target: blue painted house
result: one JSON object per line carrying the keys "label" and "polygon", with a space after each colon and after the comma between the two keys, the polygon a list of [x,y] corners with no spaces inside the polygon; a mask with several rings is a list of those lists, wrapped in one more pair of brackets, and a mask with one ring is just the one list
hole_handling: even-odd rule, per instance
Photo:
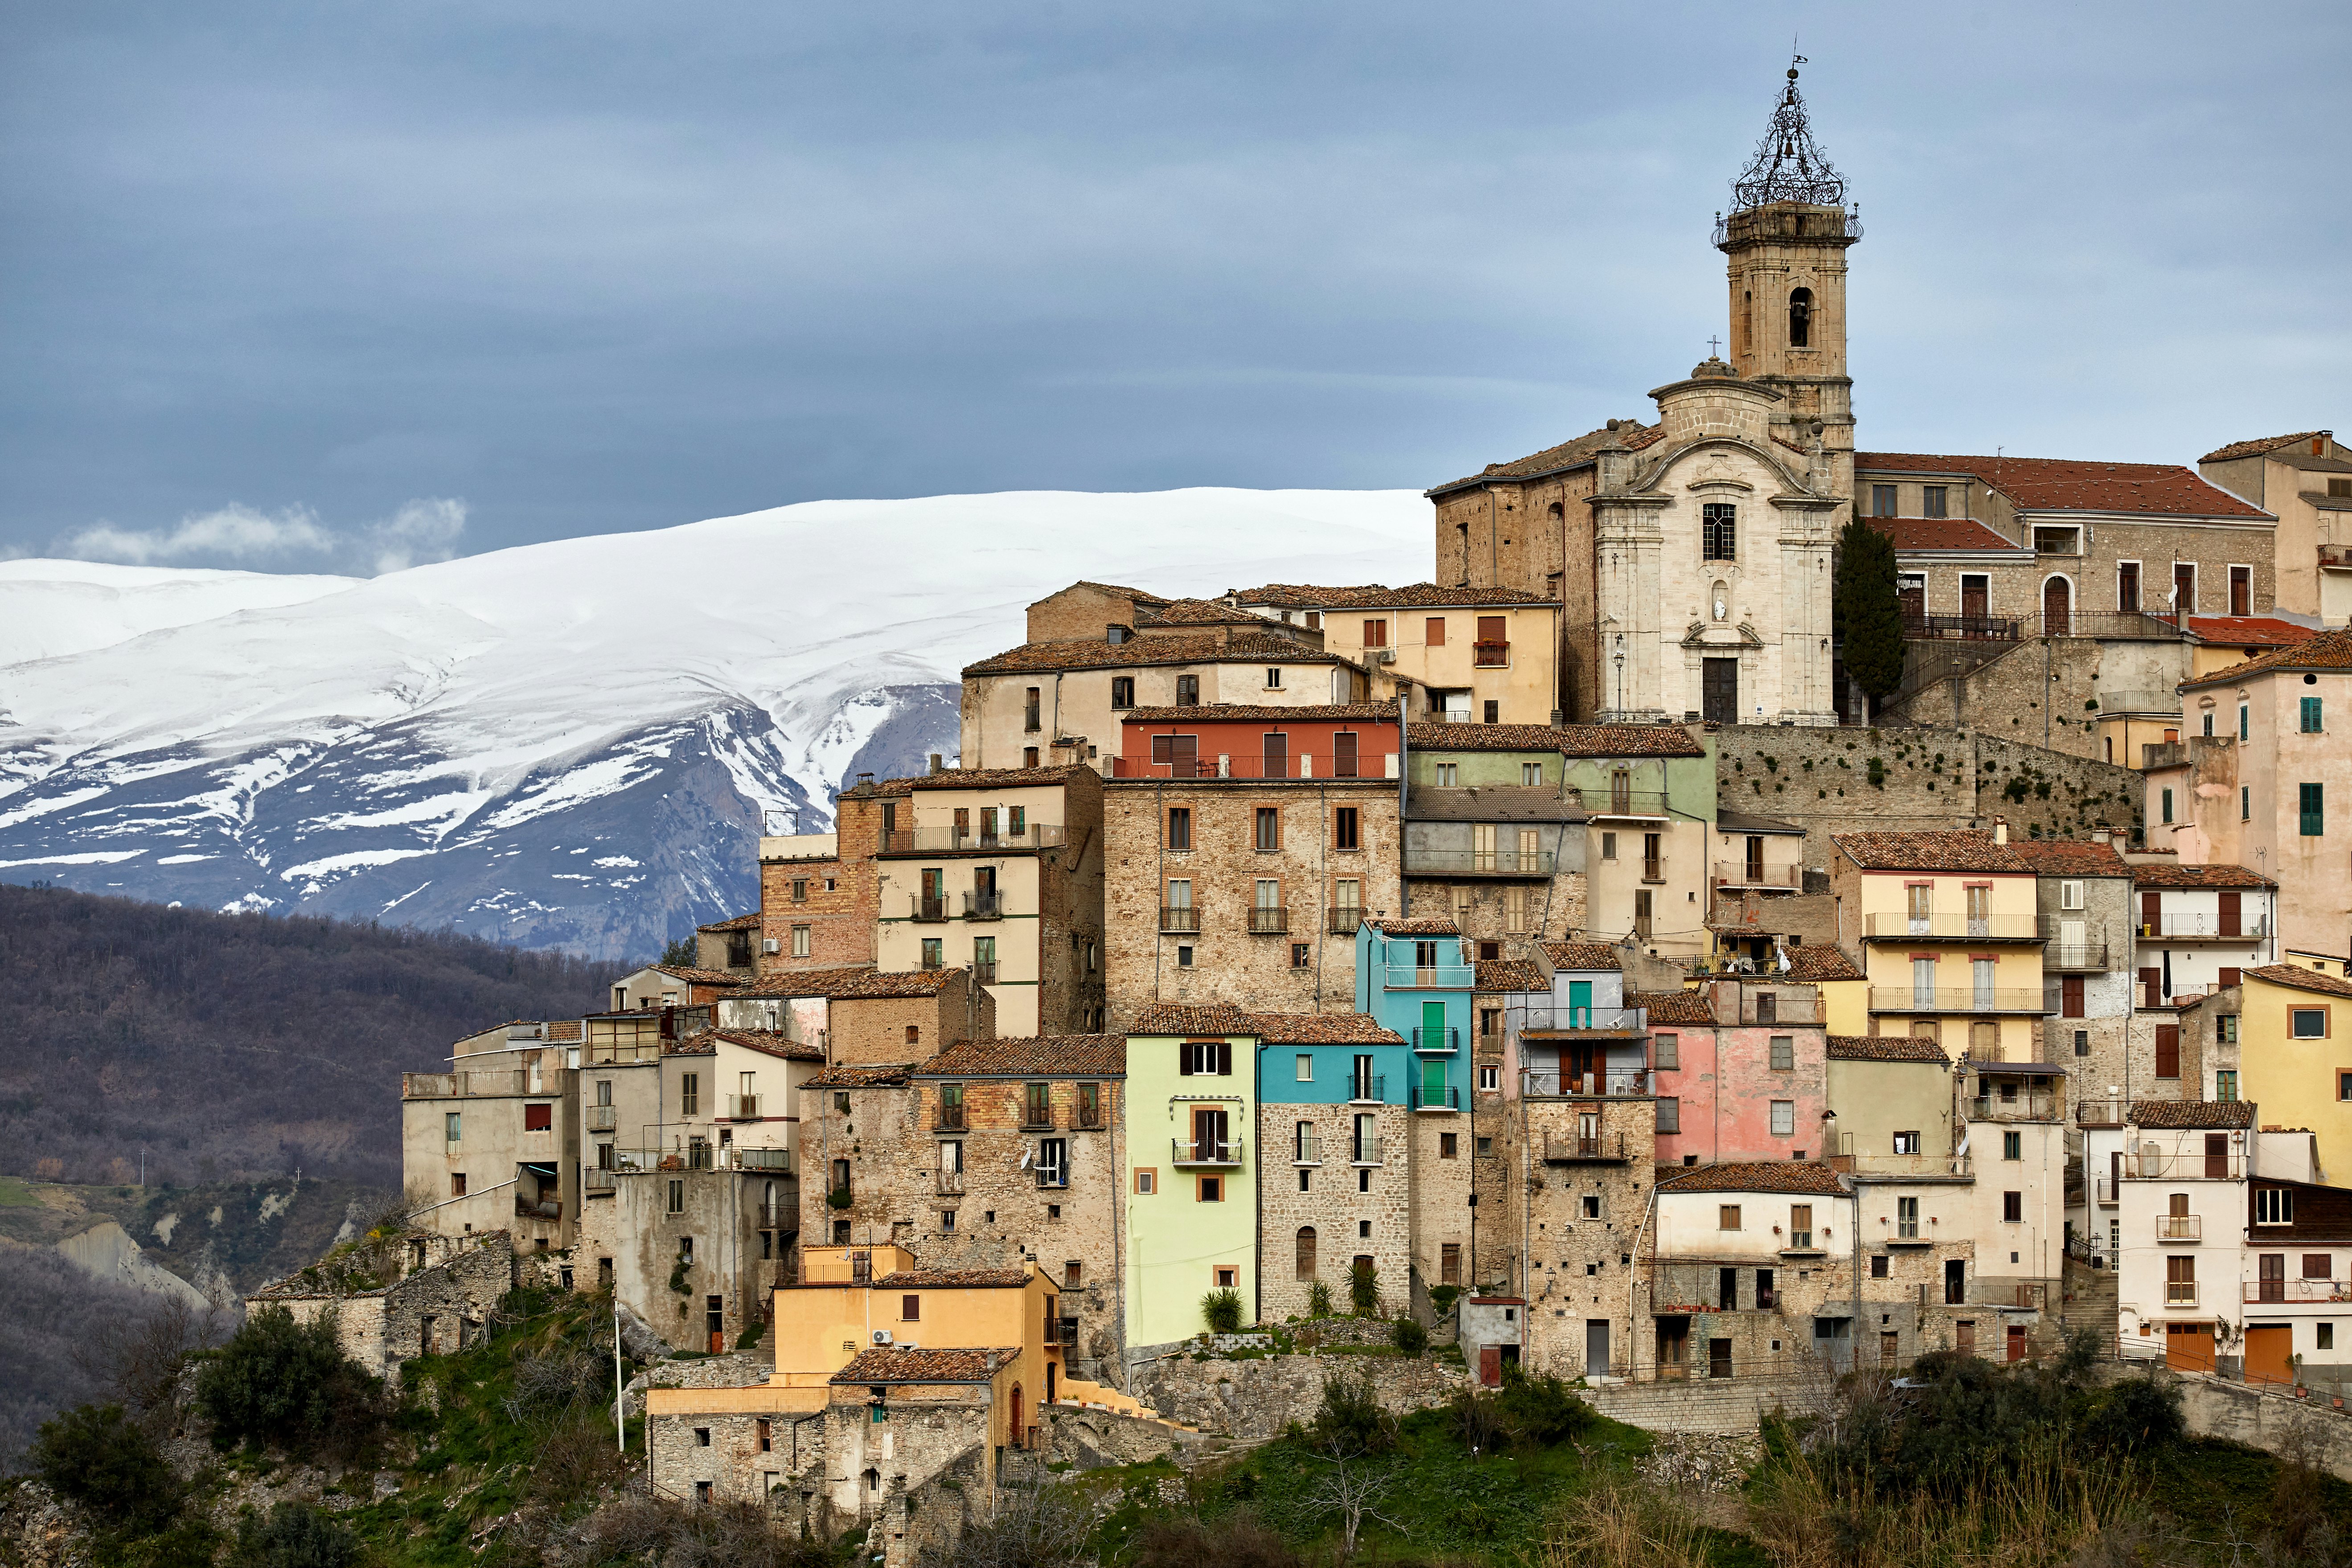
{"label": "blue painted house", "polygon": [[1410,1052],[1403,1101],[1415,1111],[1449,1112],[1464,1110],[1475,968],[1456,924],[1449,919],[1369,920],[1359,924],[1357,961],[1357,1008],[1404,1037]]}

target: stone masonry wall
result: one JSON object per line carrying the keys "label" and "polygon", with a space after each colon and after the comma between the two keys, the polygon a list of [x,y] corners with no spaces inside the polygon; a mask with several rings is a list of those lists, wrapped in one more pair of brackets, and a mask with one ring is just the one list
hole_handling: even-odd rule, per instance
{"label": "stone masonry wall", "polygon": [[1287,1355],[1244,1361],[1198,1361],[1181,1354],[1149,1362],[1138,1369],[1133,1394],[1146,1405],[1170,1420],[1199,1427],[1203,1433],[1258,1440],[1278,1435],[1290,1421],[1311,1422],[1319,1409],[1326,1376],[1367,1377],[1383,1409],[1400,1415],[1443,1403],[1467,1382],[1463,1368],[1425,1356],[1420,1358]]}
{"label": "stone masonry wall", "polygon": [[2006,816],[2012,837],[2083,837],[2100,826],[2126,833],[2140,823],[2141,779],[2133,770],[1973,730],[1844,727],[1823,729],[1738,726],[1718,732],[1718,799],[1721,805],[1779,817],[1806,827],[1805,865],[1826,869],[1832,835],[1848,832],[1990,827],[1994,815]]}
{"label": "stone masonry wall", "polygon": [[[872,869],[872,850],[879,841],[879,803],[870,786],[852,787],[835,804],[835,834],[841,853],[835,860],[761,862],[762,952],[756,958],[761,975],[788,971],[872,964],[879,886]],[[794,956],[792,928],[797,924],[809,927],[809,953]],[[765,952],[764,942],[772,940],[779,944],[774,954]],[[805,884],[801,900],[793,898],[795,882]]]}
{"label": "stone masonry wall", "polygon": [[[1266,1322],[1307,1316],[1309,1287],[1318,1280],[1328,1289],[1335,1310],[1349,1310],[1350,1266],[1358,1255],[1372,1258],[1382,1309],[1393,1313],[1406,1310],[1412,1300],[1413,1204],[1406,1145],[1412,1113],[1402,1106],[1367,1107],[1346,1104],[1260,1104],[1256,1135],[1259,1152],[1259,1320]],[[1352,1164],[1354,1117],[1373,1114],[1383,1157],[1381,1164]],[[1312,1125],[1319,1164],[1301,1166],[1293,1161],[1297,1123]],[[1312,1278],[1300,1278],[1297,1232],[1307,1226],[1317,1231]],[[1309,1184],[1300,1191],[1302,1173]]]}

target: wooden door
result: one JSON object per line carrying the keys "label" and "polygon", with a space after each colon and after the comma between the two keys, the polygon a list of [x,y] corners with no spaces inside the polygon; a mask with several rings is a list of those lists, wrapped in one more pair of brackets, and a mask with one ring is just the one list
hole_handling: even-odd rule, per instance
{"label": "wooden door", "polygon": [[1273,731],[1263,734],[1263,777],[1268,779],[1281,779],[1288,776],[1287,761],[1287,735],[1284,732]]}
{"label": "wooden door", "polygon": [[1611,1321],[1603,1319],[1587,1319],[1585,1359],[1587,1377],[1598,1377],[1609,1375],[1611,1368]]}
{"label": "wooden door", "polygon": [[1479,1349],[1479,1380],[1483,1385],[1490,1387],[1499,1386],[1501,1382],[1501,1364],[1500,1347],[1496,1345],[1484,1345]]}
{"label": "wooden door", "polygon": [[2272,1325],[2250,1325],[2245,1329],[2243,1343],[2245,1382],[2252,1384],[2292,1384],[2295,1378],[2291,1358],[2293,1352],[2292,1328],[2286,1324]]}
{"label": "wooden door", "polygon": [[2204,1139],[2204,1176],[2209,1179],[2226,1179],[2230,1178],[2229,1136],[2224,1133],[2208,1133]]}
{"label": "wooden door", "polygon": [[1574,1028],[1591,1028],[1592,983],[1589,981],[1570,981],[1569,986],[1569,998],[1570,1019],[1568,1026]]}
{"label": "wooden door", "polygon": [[2062,1016],[2067,1018],[2081,1018],[2085,1016],[2085,1001],[2084,976],[2078,974],[2062,976]]}
{"label": "wooden door", "polygon": [[1196,1107],[1193,1111],[1194,1152],[1196,1160],[1219,1160],[1226,1142],[1227,1113],[1223,1109]]}
{"label": "wooden door", "polygon": [[1661,1318],[1656,1321],[1658,1373],[1662,1381],[1678,1381],[1686,1379],[1688,1373],[1688,1336],[1689,1320],[1685,1318]]}
{"label": "wooden door", "polygon": [[1974,1321],[1963,1321],[1956,1323],[1954,1346],[1956,1353],[1967,1356],[1976,1355],[1975,1332]]}
{"label": "wooden door", "polygon": [[1765,877],[1765,841],[1762,836],[1748,836],[1745,844],[1745,879],[1751,883],[1761,883]]}
{"label": "wooden door", "polygon": [[2195,594],[2196,568],[2192,563],[2176,563],[2174,569],[2174,596],[2172,610],[2175,616],[2187,616],[2196,613]]}
{"label": "wooden door", "polygon": [[1883,1331],[1880,1335],[1879,1357],[1882,1367],[1894,1368],[1899,1363],[1899,1335],[1896,1331]]}
{"label": "wooden door", "polygon": [[1729,1379],[1733,1376],[1732,1347],[1733,1342],[1727,1338],[1717,1338],[1709,1340],[1709,1365],[1708,1375],[1710,1379]]}
{"label": "wooden door", "polygon": [[2027,1352],[2027,1331],[2023,1324],[2011,1324],[2007,1326],[2006,1343],[2006,1360],[2012,1363],[2024,1361]]}
{"label": "wooden door", "polygon": [[2068,636],[2071,628],[2071,584],[2066,578],[2053,576],[2045,584],[2042,595],[2043,633],[2048,636]]}
{"label": "wooden door", "polygon": [[1977,575],[1963,575],[1961,582],[1961,610],[1964,616],[1980,620],[1987,616],[1989,610],[1988,581],[1985,577]]}
{"label": "wooden door", "polygon": [[2242,894],[2236,890],[2223,890],[2218,893],[2219,913],[2219,934],[2225,936],[2235,936],[2241,934],[2242,905]]}
{"label": "wooden door", "polygon": [[2210,1325],[2206,1323],[2168,1323],[2166,1327],[2166,1357],[2168,1368],[2178,1372],[2211,1373],[2215,1368],[2214,1349]]}
{"label": "wooden door", "polygon": [[1899,608],[1907,630],[1915,631],[1922,627],[1925,616],[1925,578],[1908,574],[1898,578],[1898,594]]}
{"label": "wooden door", "polygon": [[1010,1401],[1011,1447],[1017,1448],[1023,1447],[1024,1426],[1023,1392],[1019,1384],[1012,1386]]}
{"label": "wooden door", "polygon": [[2282,1253],[2258,1254],[2257,1300],[2263,1303],[2284,1302],[2286,1296],[2285,1255]]}
{"label": "wooden door", "polygon": [[1738,678],[1739,664],[1736,658],[1707,658],[1703,661],[1703,718],[1719,723],[1738,723],[1739,715]]}
{"label": "wooden door", "polygon": [[2141,908],[2140,920],[2143,936],[2159,935],[2161,900],[2159,892],[2150,890],[2142,892],[2140,901]]}
{"label": "wooden door", "polygon": [[2179,1075],[2179,1028],[2178,1025],[2159,1025],[2155,1027],[2155,1073],[2157,1077],[2177,1079]]}

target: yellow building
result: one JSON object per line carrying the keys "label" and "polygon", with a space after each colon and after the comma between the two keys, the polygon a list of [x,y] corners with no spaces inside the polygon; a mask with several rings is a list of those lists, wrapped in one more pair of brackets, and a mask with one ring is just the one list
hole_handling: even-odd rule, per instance
{"label": "yellow building", "polygon": [[1869,1033],[1869,984],[1864,972],[1833,945],[1802,945],[1783,949],[1791,965],[1784,978],[1817,985],[1822,1000],[1825,1030],[1830,1036],[1862,1036]]}
{"label": "yellow building", "polygon": [[2352,1037],[2352,981],[2292,963],[2245,970],[2241,979],[2239,1097],[2262,1106],[2267,1114],[2312,1131],[2318,1165],[2315,1179],[2330,1184],[2352,1185],[2352,1057],[2339,1042],[2338,1028]]}
{"label": "yellow building", "polygon": [[2045,1011],[2036,875],[2022,857],[2009,847],[2005,821],[1997,817],[1995,829],[1849,834],[1833,837],[1831,874],[1842,946],[1864,956],[1869,1033],[1907,1035],[1937,1041],[1953,1057],[1965,1053],[1974,1061],[2036,1061],[2038,1024]]}
{"label": "yellow building", "polygon": [[1407,695],[1413,721],[1554,725],[1564,717],[1559,671],[1562,608],[1557,600],[1502,588],[1446,588],[1423,584],[1393,590],[1381,584],[1336,588],[1282,584],[1228,594],[1225,603],[1270,619],[1303,615],[1318,616],[1327,653],[1371,673],[1374,700]]}

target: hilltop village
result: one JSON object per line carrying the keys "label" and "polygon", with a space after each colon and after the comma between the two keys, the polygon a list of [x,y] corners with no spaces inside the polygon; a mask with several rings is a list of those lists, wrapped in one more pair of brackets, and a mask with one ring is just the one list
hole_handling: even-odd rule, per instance
{"label": "hilltop village", "polygon": [[[2352,1349],[2352,1070],[2331,1042],[2352,1016],[2352,858],[2326,796],[2352,696],[2352,455],[2325,429],[2225,443],[2189,466],[1858,450],[1847,365],[1846,270],[1862,226],[1806,127],[1794,75],[1714,246],[1728,259],[1728,349],[1654,390],[1654,411],[1432,487],[1432,581],[1404,586],[1273,584],[1195,599],[1082,580],[1037,599],[1014,646],[964,670],[960,753],[913,777],[851,780],[829,830],[760,839],[761,907],[699,929],[695,959],[626,974],[598,1015],[489,1026],[401,1086],[412,1251],[400,1283],[341,1300],[289,1279],[255,1299],[339,1319],[372,1371],[458,1344],[515,1276],[614,1296],[642,1335],[712,1359],[709,1375],[647,1394],[654,1485],[677,1498],[770,1499],[887,1527],[894,1561],[1062,1407],[1149,1416],[1153,1371],[1210,1333],[1360,1312],[1438,1327],[1482,1384],[1517,1364],[1604,1386],[1732,1383],[1958,1351],[2005,1362],[2043,1355],[2087,1312],[2121,1356],[2346,1393]],[[1872,702],[1845,670],[1832,590],[1839,532],[1857,518],[1892,545],[1906,651],[1903,684]]]}

